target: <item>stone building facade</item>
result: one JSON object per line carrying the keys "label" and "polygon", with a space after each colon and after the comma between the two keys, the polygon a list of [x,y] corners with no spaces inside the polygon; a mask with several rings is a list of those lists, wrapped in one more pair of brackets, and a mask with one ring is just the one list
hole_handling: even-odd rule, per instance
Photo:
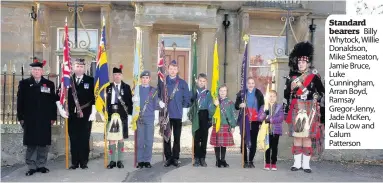
{"label": "stone building facade", "polygon": [[[276,88],[281,93],[283,82],[283,77],[288,71],[285,52],[290,50],[297,41],[313,41],[315,50],[315,66],[324,77],[325,43],[325,21],[329,14],[346,14],[346,1],[279,1],[270,0],[268,1],[243,1],[191,2],[176,1],[152,2],[79,2],[81,6],[78,20],[79,34],[78,49],[72,48],[71,57],[85,57],[89,66],[95,59],[100,36],[103,16],[106,21],[106,29],[107,51],[110,71],[114,66],[124,65],[124,80],[131,86],[135,45],[139,42],[142,47],[142,56],[144,68],[151,71],[153,76],[152,85],[157,84],[157,76],[158,44],[161,39],[165,41],[167,61],[174,59],[178,60],[182,75],[190,85],[192,33],[197,33],[197,49],[198,71],[206,73],[211,79],[214,43],[217,39],[220,64],[221,83],[226,83],[229,88],[229,98],[233,99],[240,88],[240,65],[244,51],[243,35],[247,34],[259,41],[250,41],[249,48],[250,75],[254,76],[261,83],[258,87],[266,87],[264,82],[276,81]],[[2,43],[1,66],[3,72],[6,63],[10,71],[14,65],[17,73],[23,65],[27,69],[33,55],[40,60],[46,60],[48,64],[46,72],[53,76],[59,75],[60,62],[62,54],[62,33],[66,16],[70,27],[74,28],[73,13],[69,11],[67,3],[57,2],[13,2],[1,1],[1,30]],[[369,158],[378,156],[379,152],[375,151],[371,154],[360,151],[326,151],[327,159],[353,159],[358,157]],[[288,138],[282,138],[280,141],[281,157],[291,157],[289,147],[291,143]],[[33,5],[38,16],[35,21],[31,21],[30,14]],[[285,27],[287,14],[291,19],[291,26]],[[225,19],[231,23],[226,30],[223,24]],[[315,32],[310,32],[310,24],[316,24]],[[73,29],[70,29],[70,40],[74,41]],[[288,29],[287,40],[283,28]],[[269,60],[276,59],[273,64],[269,65]],[[58,132],[58,136],[62,136],[62,132]],[[261,59],[262,54],[268,55]],[[9,87],[12,82],[6,82]],[[277,100],[282,101],[282,95]],[[62,143],[61,139],[56,143]],[[16,80],[20,79],[19,75]]]}
{"label": "stone building facade", "polygon": [[[131,85],[134,54],[137,34],[143,38],[139,40],[142,47],[142,56],[144,68],[152,72],[152,76],[156,74],[158,55],[158,43],[160,39],[165,40],[167,55],[172,59],[181,59],[181,74],[189,82],[191,78],[189,70],[191,63],[191,36],[195,31],[197,35],[197,49],[198,71],[207,73],[211,78],[214,42],[217,38],[221,68],[221,83],[226,83],[229,87],[230,97],[234,97],[239,88],[240,63],[244,50],[244,43],[241,37],[245,34],[253,36],[273,36],[285,39],[284,28],[288,9],[292,9],[289,14],[294,19],[291,23],[292,30],[288,28],[288,41],[283,41],[282,44],[288,44],[288,50],[298,41],[310,40],[310,34],[309,25],[313,22],[316,26],[314,37],[316,66],[323,76],[324,58],[324,25],[326,18],[329,14],[345,14],[345,2],[330,1],[326,2],[290,1],[279,1],[227,2],[217,2],[142,2],[138,3],[124,2],[81,2],[82,7],[78,17],[79,42],[90,43],[90,47],[84,47],[72,51],[72,57],[87,57],[88,62],[95,60],[101,29],[102,17],[106,18],[107,51],[110,68],[123,64],[125,79]],[[2,58],[3,64],[12,61],[18,69],[23,64],[27,65],[31,60],[32,52],[32,44],[34,44],[34,55],[41,60],[47,60],[50,74],[59,74],[62,45],[62,35],[65,18],[68,17],[69,28],[74,28],[73,12],[69,12],[67,3],[53,2],[41,2],[37,3],[21,2],[6,2],[2,1]],[[37,17],[32,31],[32,22],[29,16],[31,6],[35,6]],[[230,23],[226,30],[227,38],[225,41],[225,28],[223,24],[225,16]],[[73,29],[70,29],[70,40],[74,41]],[[255,43],[249,42],[250,49],[255,49]],[[263,60],[262,66],[267,66],[267,60]],[[176,43],[175,52],[171,44]],[[269,68],[258,68],[267,72]],[[274,57],[283,57],[283,53]],[[157,82],[153,76],[153,84]],[[277,45],[284,49],[284,45]],[[270,44],[264,46],[275,46]],[[86,33],[90,34],[89,39]],[[77,50],[82,53],[75,53]]]}

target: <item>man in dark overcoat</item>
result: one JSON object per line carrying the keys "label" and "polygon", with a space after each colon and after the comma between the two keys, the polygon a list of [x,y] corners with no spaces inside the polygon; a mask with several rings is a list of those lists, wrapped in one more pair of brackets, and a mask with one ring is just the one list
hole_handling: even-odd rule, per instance
{"label": "man in dark overcoat", "polygon": [[49,148],[51,144],[51,125],[57,120],[57,109],[55,103],[55,86],[53,82],[43,77],[43,63],[37,61],[31,64],[30,63],[32,76],[29,78],[21,80],[19,83],[17,95],[17,117],[24,130],[23,144],[27,146],[26,157],[26,163],[29,169],[26,173],[26,176],[30,176],[37,172],[46,173],[50,171],[44,166],[46,165]]}

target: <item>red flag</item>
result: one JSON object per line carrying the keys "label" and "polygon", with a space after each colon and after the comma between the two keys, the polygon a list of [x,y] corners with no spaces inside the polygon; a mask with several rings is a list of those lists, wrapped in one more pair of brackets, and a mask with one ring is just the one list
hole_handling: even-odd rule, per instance
{"label": "red flag", "polygon": [[70,75],[71,71],[70,58],[69,36],[68,31],[67,20],[66,18],[65,27],[64,38],[63,57],[62,71],[61,84],[60,103],[63,105],[65,101],[66,95],[66,91],[70,86]]}

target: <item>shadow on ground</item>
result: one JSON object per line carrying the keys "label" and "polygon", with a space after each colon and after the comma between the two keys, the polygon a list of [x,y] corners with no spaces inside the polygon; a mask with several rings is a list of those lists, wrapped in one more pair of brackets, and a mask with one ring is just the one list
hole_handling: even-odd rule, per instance
{"label": "shadow on ground", "polygon": [[145,168],[136,170],[127,174],[127,176],[123,182],[160,182],[163,175],[164,175],[172,171],[182,167],[185,166],[190,166],[192,159],[190,158],[181,158],[179,159],[181,162],[180,167],[178,167],[178,168],[174,166],[166,167],[162,166],[165,164],[162,161],[154,164],[153,163],[152,168]]}

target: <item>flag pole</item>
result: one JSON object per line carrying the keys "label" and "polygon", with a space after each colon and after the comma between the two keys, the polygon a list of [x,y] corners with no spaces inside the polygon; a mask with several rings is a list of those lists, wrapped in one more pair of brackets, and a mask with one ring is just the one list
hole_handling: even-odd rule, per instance
{"label": "flag pole", "polygon": [[[195,160],[194,157],[195,156],[194,151],[194,145],[195,147],[194,141],[194,137],[192,134],[192,167],[193,165]],[[194,49],[193,54],[196,54],[196,47],[195,43],[196,45],[197,35],[195,31],[192,36],[193,36],[193,44],[194,42],[193,49]],[[195,68],[194,64],[197,64],[195,63],[194,63],[194,59],[193,59],[193,69],[192,84],[193,82],[195,87],[196,83],[196,77],[197,76],[193,75],[197,73],[194,73],[194,68]],[[196,55],[193,55],[193,58],[196,57]],[[195,117],[193,116],[195,115],[191,116],[191,117]],[[196,100],[193,101],[196,102]],[[196,91],[191,91],[194,92]],[[195,103],[194,105],[196,105]],[[193,94],[194,96],[194,93]],[[198,111],[197,112],[198,114]],[[192,121],[193,123],[193,120]],[[193,132],[192,133],[193,135]],[[194,134],[195,136],[195,133]]]}
{"label": "flag pole", "polygon": [[[245,157],[245,151],[244,151],[246,147],[245,142],[245,129],[246,113],[246,107],[244,107],[243,110],[242,127],[242,167],[245,168],[244,155]],[[243,39],[245,42],[245,49],[247,48],[248,40],[249,38],[247,34],[245,35],[244,35]],[[245,94],[244,97],[245,95],[244,100],[245,101],[243,101],[246,105],[247,97]],[[247,72],[247,68],[246,67],[244,72]],[[244,88],[242,89],[246,91],[246,88]],[[245,80],[248,78],[242,78]],[[246,49],[245,52],[247,51]],[[249,133],[248,135],[250,135]],[[246,61],[247,63],[247,60]],[[247,157],[247,154],[246,155]]]}
{"label": "flag pole", "polygon": [[[68,129],[68,118],[65,118],[65,163],[66,169],[69,169],[69,148]],[[63,88],[64,88],[64,91],[61,91],[65,93],[64,104],[65,110],[67,114],[68,112],[68,89],[64,86],[62,85],[65,83],[61,83]],[[63,60],[62,66],[62,70],[64,70],[64,64],[65,60]],[[65,19],[65,24],[67,27],[67,16]],[[69,35],[65,35],[65,38],[67,42],[67,36]],[[63,72],[62,74],[62,79],[63,77]],[[66,30],[65,33],[66,34],[67,34]],[[65,45],[65,42],[64,43]]]}
{"label": "flag pole", "polygon": [[66,117],[65,122],[65,161],[66,169],[70,168],[69,167],[69,155],[68,140],[68,120]]}
{"label": "flag pole", "polygon": [[134,168],[136,168],[137,162],[137,128],[134,132]]}
{"label": "flag pole", "polygon": [[[108,157],[107,150],[108,149],[106,137],[107,135],[106,131],[107,133],[107,128],[108,116],[104,116],[105,121],[104,126],[104,167],[107,168]],[[104,90],[104,98],[105,100],[104,99],[105,103],[107,101],[106,88]],[[102,114],[102,115],[106,115],[104,114],[106,113]]]}
{"label": "flag pole", "polygon": [[[65,118],[65,161],[66,169],[69,169],[69,150],[68,143],[69,145],[68,132],[68,118]],[[66,92],[65,96],[66,100],[65,104],[65,108],[66,110],[65,110],[68,114],[67,110],[68,111],[68,104],[67,95],[68,91],[64,86],[65,94]],[[62,84],[64,84],[63,82]]]}

